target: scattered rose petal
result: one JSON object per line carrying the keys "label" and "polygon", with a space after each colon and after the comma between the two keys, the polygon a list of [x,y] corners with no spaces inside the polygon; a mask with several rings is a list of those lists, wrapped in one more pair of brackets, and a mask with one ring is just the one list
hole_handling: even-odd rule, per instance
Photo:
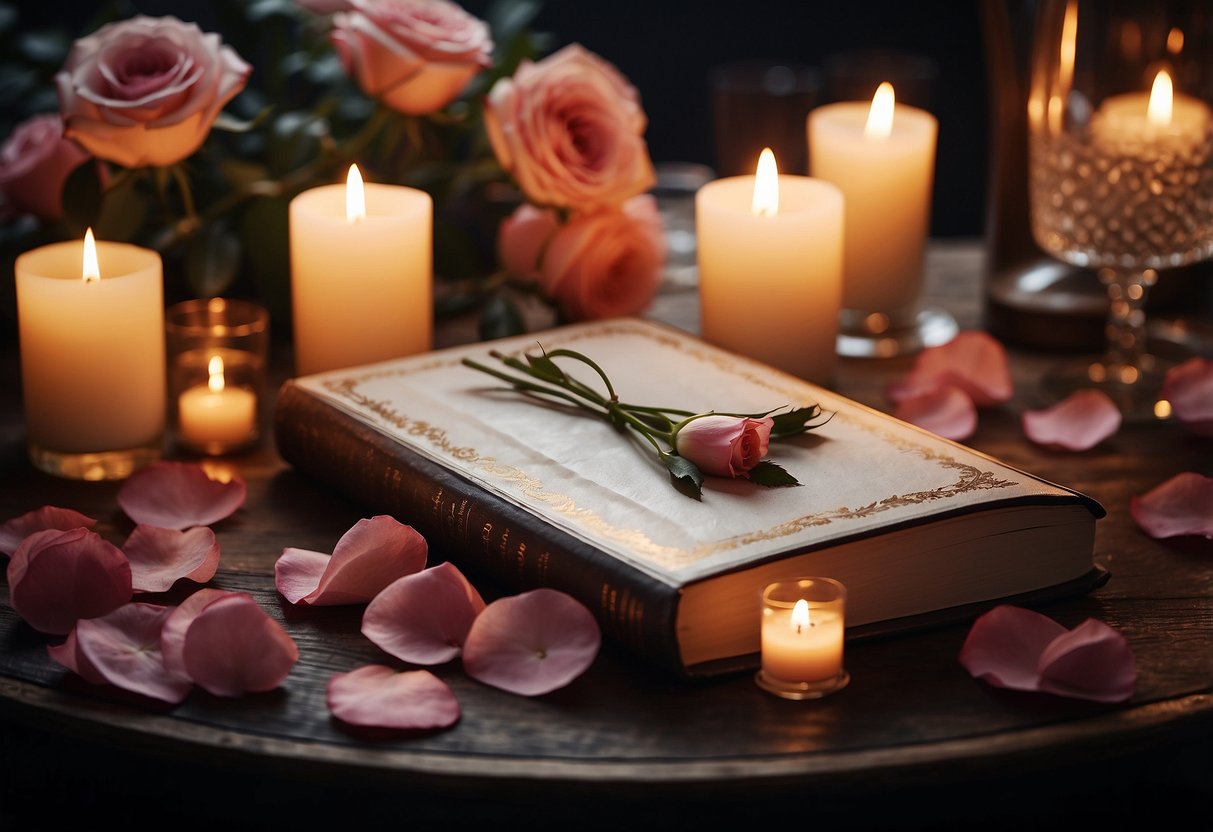
{"label": "scattered rose petal", "polygon": [[973,402],[963,390],[952,386],[942,386],[921,394],[899,401],[894,408],[894,415],[898,418],[932,432],[939,436],[957,441],[966,439],[973,434],[977,424],[977,412]]}
{"label": "scattered rose petal", "polygon": [[1168,370],[1160,396],[1170,403],[1174,417],[1194,433],[1204,436],[1213,436],[1213,360],[1195,356]]}
{"label": "scattered rose petal", "polygon": [[1138,526],[1149,535],[1156,538],[1190,535],[1200,535],[1213,540],[1213,480],[1195,472],[1180,472],[1143,495],[1131,497],[1130,511]]}
{"label": "scattered rose petal", "polygon": [[469,676],[481,682],[519,695],[532,696],[544,694],[569,684],[592,664],[600,646],[601,632],[593,616],[583,605],[567,594],[552,589],[542,588],[491,602],[476,618],[468,634],[463,650],[463,665]]}
{"label": "scattered rose petal", "polygon": [[1094,388],[1076,391],[1060,402],[1046,409],[1026,411],[1022,414],[1022,424],[1025,435],[1031,440],[1038,444],[1070,451],[1082,451],[1093,447],[1119,430],[1122,419],[1120,410],[1107,394]]}
{"label": "scattered rose petal", "polygon": [[959,654],[959,661],[973,676],[995,686],[1009,689],[1040,692],[1104,702],[1122,701],[1132,695],[1136,676],[1135,663],[1124,637],[1102,622],[1089,618],[1073,630],[1067,630],[1052,619],[1033,611],[1009,605],[999,605],[981,616],[974,622]]}
{"label": "scattered rose petal", "polygon": [[185,578],[201,583],[208,581],[213,577],[219,564],[220,548],[212,529],[201,526],[182,531],[139,524],[121,547],[131,564],[133,589],[138,592],[161,592],[169,590],[178,579]]}
{"label": "scattered rose petal", "polygon": [[82,664],[94,670],[107,682],[123,689],[168,702],[175,703],[182,701],[191,689],[190,683],[177,679],[165,668],[160,648],[161,627],[172,612],[171,607],[142,603],[129,603],[101,617],[79,620],[74,630],[77,654]]}
{"label": "scattered rose petal", "polygon": [[428,554],[427,542],[416,530],[385,514],[358,521],[338,542],[331,557],[312,551],[286,548],[275,564],[275,582],[279,591],[291,604],[328,605],[367,603],[397,578],[423,570]]}
{"label": "scattered rose petal", "polygon": [[176,607],[163,626],[161,633],[161,649],[166,668],[178,678],[188,680],[190,679],[185,663],[184,654],[185,637],[189,627],[201,612],[211,603],[221,598],[237,595],[235,592],[211,588],[202,588],[192,594]]}
{"label": "scattered rose petal", "polygon": [[384,665],[367,665],[350,672],[333,676],[327,686],[326,698],[329,709],[334,716],[346,723],[359,726],[418,730],[444,728],[454,724],[460,718],[460,708],[457,700],[447,684],[428,670],[398,672]]}
{"label": "scattered rose petal", "polygon": [[894,403],[926,394],[939,387],[949,385],[957,387],[964,391],[978,408],[988,407],[1008,401],[1013,396],[1013,387],[1006,350],[998,340],[981,330],[965,330],[946,344],[926,348],[918,354],[913,367],[906,378],[889,386],[885,394]]}
{"label": "scattered rose petal", "polygon": [[117,500],[124,512],[137,523],[172,529],[184,529],[196,526],[208,526],[228,517],[244,504],[247,491],[244,481],[238,477],[226,482],[212,480],[198,464],[162,460],[151,464],[131,475],[118,491]]}
{"label": "scattered rose petal", "polygon": [[76,528],[68,530],[49,529],[33,533],[24,539],[8,564],[7,577],[10,589],[10,604],[31,627],[44,633],[67,634],[79,619],[95,618],[110,612],[130,601],[132,594],[131,566],[122,552],[89,529]]}
{"label": "scattered rose petal", "polygon": [[416,573],[399,578],[378,594],[368,605],[363,616],[361,630],[372,642],[393,656],[415,664],[430,665],[443,663],[458,656],[475,618],[486,607],[483,599],[454,565],[445,562]]}
{"label": "scattered rose petal", "polygon": [[79,653],[76,632],[74,626],[60,645],[47,645],[47,653],[52,660],[93,684],[106,684],[106,679],[91,663],[87,658]]}
{"label": "scattered rose petal", "polygon": [[73,510],[54,506],[43,506],[6,522],[0,526],[0,554],[11,556],[26,537],[35,532],[49,529],[68,530],[75,528],[92,528],[97,521]]}
{"label": "scattered rose petal", "polygon": [[213,695],[235,697],[246,693],[272,690],[282,684],[299,657],[298,647],[281,626],[269,616],[251,596],[245,593],[230,593],[206,604],[186,629],[181,654],[188,677]]}

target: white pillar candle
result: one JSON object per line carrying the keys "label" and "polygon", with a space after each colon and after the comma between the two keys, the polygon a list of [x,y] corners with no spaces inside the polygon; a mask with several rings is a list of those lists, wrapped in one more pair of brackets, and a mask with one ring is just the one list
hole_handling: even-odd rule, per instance
{"label": "white pillar candle", "polygon": [[893,102],[891,85],[886,92],[892,123],[883,120],[877,106],[884,106],[884,99],[874,98],[872,102],[837,102],[813,109],[806,118],[810,175],[837,184],[846,199],[843,309],[867,313],[895,313],[915,305],[921,297],[925,249],[929,230],[931,197],[938,126],[936,118],[925,110]]}
{"label": "white pillar candle", "polygon": [[842,616],[834,610],[824,609],[811,610],[807,601],[800,599],[792,609],[768,609],[764,611],[761,630],[761,666],[764,673],[776,679],[794,683],[819,682],[836,678],[842,670],[844,635],[844,624]]}
{"label": "white pillar candle", "polygon": [[[364,217],[347,213],[347,191],[363,186],[360,179],[356,182],[315,187],[292,199],[289,210],[295,369],[301,375],[364,364],[427,351],[432,348],[432,199],[426,192],[408,187],[366,183]],[[351,168],[351,181],[357,176],[356,168]]]}
{"label": "white pillar candle", "polygon": [[[104,241],[96,244],[96,279],[83,279],[85,244],[78,240],[47,245],[20,255],[14,263],[26,427],[32,455],[100,455],[142,449],[158,456],[165,425],[165,332],[161,258],[157,252],[131,245]],[[99,479],[131,473],[117,469],[57,473]]]}
{"label": "white pillar candle", "polygon": [[256,396],[253,391],[226,384],[222,359],[216,354],[210,361],[208,383],[186,389],[178,398],[178,437],[181,442],[210,451],[222,453],[248,443],[256,432]]}
{"label": "white pillar candle", "polygon": [[779,185],[775,210],[756,209],[754,196],[759,174],[721,178],[702,187],[696,195],[696,222],[699,274],[701,336],[711,343],[764,362],[809,381],[829,385],[836,369],[836,343],[842,284],[843,195],[833,184],[803,176],[777,175],[772,162],[769,177]]}

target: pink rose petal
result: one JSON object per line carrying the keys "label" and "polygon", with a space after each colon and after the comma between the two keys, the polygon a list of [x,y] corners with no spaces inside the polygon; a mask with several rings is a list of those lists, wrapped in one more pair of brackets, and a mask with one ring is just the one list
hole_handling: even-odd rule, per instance
{"label": "pink rose petal", "polygon": [[52,660],[93,684],[106,684],[106,679],[91,663],[88,659],[79,652],[75,627],[67,635],[63,643],[56,645],[47,645],[47,654]]}
{"label": "pink rose petal", "polygon": [[960,333],[948,343],[923,350],[915,359],[915,364],[906,378],[889,386],[885,393],[894,404],[907,399],[923,395],[940,386],[950,385],[962,389],[979,409],[1008,401],[1013,396],[1013,387],[1006,350],[998,340],[981,330],[967,330]]}
{"label": "pink rose petal", "polygon": [[1036,444],[1072,451],[1082,451],[1093,447],[1118,431],[1122,420],[1121,411],[1107,394],[1099,390],[1091,388],[1076,391],[1060,402],[1046,409],[1026,411],[1021,416],[1024,434]]}
{"label": "pink rose petal", "polygon": [[201,612],[211,603],[219,599],[240,594],[235,592],[211,588],[202,588],[192,594],[176,607],[164,624],[161,633],[161,650],[166,668],[178,678],[188,680],[190,679],[185,663],[184,654],[185,637],[189,627]]}
{"label": "pink rose petal", "polygon": [[415,664],[430,665],[443,663],[458,656],[475,618],[486,607],[483,599],[456,567],[447,561],[435,566],[398,579],[383,590],[368,605],[363,616],[361,630],[372,642],[393,656]]}
{"label": "pink rose petal", "polygon": [[469,676],[481,682],[519,695],[532,696],[544,694],[569,684],[592,664],[600,646],[601,632],[593,616],[583,605],[567,594],[551,589],[541,588],[495,601],[487,606],[474,621],[463,648],[463,665]]}
{"label": "pink rose petal", "polygon": [[132,596],[131,568],[125,554],[93,532],[84,528],[65,530],[52,529],[36,532],[25,538],[8,564],[7,577],[10,588],[10,604],[29,625],[44,633],[67,634],[79,619],[93,618],[111,612],[129,601]]}
{"label": "pink rose petal", "polygon": [[1128,699],[1133,693],[1136,680],[1136,670],[1134,658],[1124,637],[1106,624],[1094,619],[1088,619],[1077,627],[1054,640],[1040,656],[1040,690],[1072,697],[1105,702],[1116,702]]}
{"label": "pink rose petal", "polygon": [[178,579],[185,578],[201,583],[209,581],[218,569],[220,549],[212,529],[201,526],[182,531],[140,524],[135,528],[122,547],[131,564],[133,588],[138,592],[161,592],[169,590]]}
{"label": "pink rose petal", "polygon": [[418,572],[424,568],[428,552],[427,542],[416,530],[385,514],[358,521],[338,542],[331,557],[305,550],[286,548],[275,564],[275,582],[279,591],[291,604],[328,605],[367,603],[397,578]]}
{"label": "pink rose petal", "polygon": [[333,676],[328,683],[326,697],[328,707],[334,716],[346,723],[359,726],[418,730],[444,728],[454,724],[460,718],[460,708],[457,700],[447,684],[426,669],[399,673],[384,665],[367,665],[350,672]]}
{"label": "pink rose petal", "polygon": [[182,653],[186,672],[191,679],[213,695],[235,697],[246,693],[268,691],[280,686],[299,658],[298,647],[282,627],[267,614],[249,594],[233,593],[207,603],[186,629]]}
{"label": "pink rose petal", "polygon": [[898,418],[948,439],[959,441],[970,437],[977,426],[977,412],[973,402],[963,390],[952,386],[943,386],[900,401],[894,407],[894,415]]}
{"label": "pink rose petal", "polygon": [[1049,618],[1033,611],[1009,605],[999,605],[977,618],[973,624],[959,654],[960,663],[975,677],[999,687],[1021,690],[1037,690],[1039,686],[1039,657],[1054,640],[1068,632],[1061,625]]}
{"label": "pink rose petal", "polygon": [[1149,535],[1156,538],[1190,535],[1200,535],[1213,540],[1213,480],[1195,472],[1181,472],[1143,495],[1131,497],[1129,510],[1139,527]]}
{"label": "pink rose petal", "polygon": [[1170,402],[1173,415],[1192,432],[1204,436],[1213,436],[1213,360],[1195,356],[1168,370],[1160,396]]}
{"label": "pink rose petal", "polygon": [[97,521],[73,510],[52,506],[43,506],[6,522],[0,526],[0,554],[11,556],[26,537],[35,532],[49,529],[68,530],[75,528],[92,528]]}
{"label": "pink rose petal", "polygon": [[172,612],[171,607],[141,603],[129,603],[104,616],[79,621],[74,629],[78,655],[106,681],[117,687],[171,703],[181,702],[190,691],[191,684],[174,677],[164,666],[160,649],[160,633],[163,624]]}
{"label": "pink rose petal", "polygon": [[136,472],[120,488],[116,499],[124,512],[137,523],[165,528],[178,529],[210,525],[228,517],[244,504],[247,491],[244,481],[238,478],[223,482],[211,479],[199,465],[185,462],[158,461]]}

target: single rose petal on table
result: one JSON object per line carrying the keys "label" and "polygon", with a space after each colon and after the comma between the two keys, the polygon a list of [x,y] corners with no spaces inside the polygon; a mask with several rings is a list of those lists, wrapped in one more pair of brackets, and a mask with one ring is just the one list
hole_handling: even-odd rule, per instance
{"label": "single rose petal on table", "polygon": [[328,683],[326,694],[327,705],[332,714],[343,722],[356,726],[421,730],[450,727],[459,719],[461,711],[457,699],[446,683],[427,670],[398,672],[384,665],[367,665],[346,673],[333,676]]}
{"label": "single rose petal on table", "polygon": [[97,520],[70,509],[47,505],[11,519],[0,526],[0,554],[12,556],[24,539],[34,532],[53,529],[68,530],[75,528],[93,528]]}
{"label": "single rose petal on table", "polygon": [[33,629],[52,634],[67,634],[79,619],[93,618],[110,612],[131,600],[133,590],[130,563],[122,552],[89,529],[76,528],[68,530],[49,529],[33,533],[24,539],[9,562],[7,570],[11,606]]}
{"label": "single rose petal on table", "polygon": [[80,674],[88,679],[93,672],[114,686],[166,702],[177,703],[183,700],[192,687],[190,683],[177,678],[165,668],[160,647],[161,628],[172,612],[172,607],[142,603],[129,603],[103,616],[79,621],[73,630],[78,666],[88,672]]}
{"label": "single rose petal on table", "polygon": [[1213,479],[1191,471],[1179,473],[1142,495],[1132,497],[1130,501],[1130,511],[1138,526],[1150,536],[1157,538],[1191,535],[1197,535],[1213,539]]}
{"label": "single rose petal on table", "polygon": [[177,606],[164,624],[161,633],[161,649],[166,668],[180,679],[190,679],[185,663],[184,654],[185,637],[189,627],[201,612],[211,603],[219,599],[240,594],[232,591],[210,588],[202,588],[193,593]]}
{"label": "single rose petal on table", "polygon": [[399,578],[379,593],[368,605],[363,615],[361,630],[372,642],[393,656],[415,664],[430,665],[443,663],[458,656],[474,620],[485,607],[483,599],[462,573],[452,563],[444,562],[433,567]]}
{"label": "single rose petal on table", "polygon": [[161,592],[169,590],[178,579],[185,578],[201,583],[209,581],[217,570],[220,557],[220,548],[212,529],[201,526],[183,531],[139,524],[124,543],[122,550],[131,563],[133,589],[138,592]]}
{"label": "single rose petal on table", "polygon": [[211,479],[198,464],[162,460],[151,464],[131,475],[118,492],[117,499],[121,508],[136,523],[179,530],[197,526],[208,526],[228,517],[244,504],[247,492],[245,482],[238,477],[226,482]]}
{"label": "single rose petal on table", "polygon": [[60,645],[47,645],[47,654],[52,660],[93,684],[106,684],[106,679],[78,649],[78,642],[74,626]]}
{"label": "single rose petal on table", "polygon": [[1006,350],[999,341],[981,330],[965,330],[946,344],[927,348],[919,353],[909,374],[903,379],[886,387],[886,395],[893,404],[926,394],[939,387],[949,385],[957,387],[964,391],[978,408],[990,407],[1008,401],[1014,392]]}
{"label": "single rose petal on table", "polygon": [[1106,624],[1094,619],[1087,619],[1082,624],[1058,637],[1045,649],[1040,658],[1040,690],[1066,696],[1105,702],[1118,702],[1129,698],[1135,689],[1136,671],[1134,658],[1124,637]]}
{"label": "single rose petal on table", "polygon": [[275,564],[275,584],[280,593],[292,604],[331,605],[366,603],[399,577],[422,571],[429,551],[425,539],[412,527],[400,523],[388,515],[379,515],[372,518],[359,520],[338,542],[331,556],[306,550],[286,548]]}
{"label": "single rose petal on table", "polygon": [[959,654],[960,663],[975,677],[999,687],[1021,690],[1037,690],[1039,685],[1039,661],[1042,654],[1054,640],[1067,632],[1063,626],[1040,613],[1010,605],[999,605],[977,618],[974,622]]}
{"label": "single rose petal on table", "polygon": [[480,682],[520,695],[533,696],[544,694],[569,684],[593,663],[601,643],[601,632],[593,616],[585,606],[567,594],[552,589],[542,588],[491,602],[476,618],[468,634],[463,650],[463,666],[468,675]]}
{"label": "single rose petal on table", "polygon": [[1169,369],[1165,377],[1160,397],[1170,403],[1173,415],[1193,433],[1203,436],[1213,436],[1213,360],[1195,356]]}
{"label": "single rose petal on table", "polygon": [[298,647],[281,626],[269,616],[251,596],[245,593],[230,593],[208,602],[189,624],[185,631],[181,654],[187,676],[215,696],[237,697],[247,693],[268,691],[280,686],[298,660]]}
{"label": "single rose petal on table", "polygon": [[928,430],[942,437],[958,441],[970,437],[977,427],[977,413],[974,403],[964,391],[954,386],[946,385],[900,401],[895,405],[893,413],[897,418]]}
{"label": "single rose petal on table", "polygon": [[1122,417],[1120,410],[1107,394],[1093,387],[1076,391],[1058,403],[1046,409],[1025,411],[1021,418],[1024,433],[1031,440],[1040,445],[1072,451],[1081,451],[1090,449],[1118,431],[1121,425]]}

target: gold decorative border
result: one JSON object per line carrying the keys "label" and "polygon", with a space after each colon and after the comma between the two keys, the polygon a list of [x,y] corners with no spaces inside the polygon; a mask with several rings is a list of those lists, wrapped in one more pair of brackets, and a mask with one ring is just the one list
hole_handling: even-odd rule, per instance
{"label": "gold decorative border", "polygon": [[[577,505],[573,498],[547,490],[540,480],[471,448],[450,443],[445,429],[400,413],[390,404],[364,395],[356,389],[366,382],[390,376],[407,376],[461,364],[463,350],[456,355],[439,357],[404,368],[391,367],[358,375],[324,380],[322,385],[331,393],[352,403],[355,407],[440,454],[466,464],[560,514],[598,536],[627,547],[665,568],[674,571],[716,554],[761,541],[779,539],[809,528],[872,516],[891,509],[952,498],[969,492],[1004,488],[1020,484],[911,441],[905,436],[880,429],[876,431],[882,440],[958,474],[955,481],[935,489],[891,495],[860,507],[840,506],[827,511],[802,516],[768,529],[743,534],[687,549],[655,543],[642,531],[615,527],[589,509]],[[563,346],[601,335],[639,335],[653,339],[661,346],[676,349],[690,357],[759,386],[769,388],[798,401],[800,393],[792,387],[779,385],[768,375],[760,375],[736,365],[727,355],[701,348],[696,343],[647,327],[630,326],[625,323],[609,323],[569,334],[555,342]],[[850,419],[849,414],[835,414],[834,418]]]}

